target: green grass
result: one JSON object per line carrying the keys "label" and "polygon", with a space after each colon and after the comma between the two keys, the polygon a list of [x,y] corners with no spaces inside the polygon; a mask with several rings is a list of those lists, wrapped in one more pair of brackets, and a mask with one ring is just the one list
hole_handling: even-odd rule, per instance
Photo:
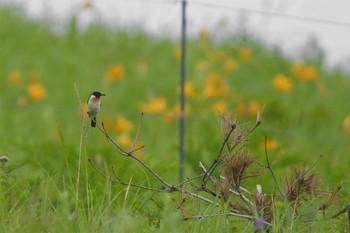
{"label": "green grass", "polygon": [[[6,172],[1,173],[0,198],[0,232],[199,232],[254,231],[252,222],[230,217],[214,217],[191,221],[179,221],[182,212],[176,210],[176,202],[182,200],[178,194],[168,194],[160,195],[137,189],[130,189],[126,197],[126,186],[109,185],[88,163],[86,159],[91,158],[103,172],[112,175],[112,165],[121,180],[161,187],[149,173],[128,158],[117,155],[98,130],[88,127],[86,140],[84,136],[81,154],[82,161],[79,183],[77,176],[82,121],[79,112],[79,103],[74,88],[75,82],[84,103],[90,92],[98,90],[108,95],[104,98],[99,119],[115,118],[119,114],[135,124],[130,135],[135,136],[140,115],[139,105],[153,97],[165,97],[168,108],[174,107],[179,99],[176,89],[179,82],[179,62],[173,55],[178,43],[168,39],[154,38],[134,29],[112,30],[100,25],[93,25],[84,31],[78,31],[74,19],[63,32],[54,33],[47,23],[26,19],[18,9],[0,9],[0,154],[10,158]],[[304,82],[297,79],[292,71],[293,61],[283,56],[278,49],[269,49],[259,42],[246,37],[237,37],[218,42],[207,41],[204,46],[196,37],[188,42],[188,80],[193,83],[197,96],[188,100],[191,110],[186,122],[186,176],[197,174],[199,160],[208,166],[215,157],[223,140],[218,120],[212,108],[217,101],[226,101],[230,111],[235,112],[240,104],[255,101],[264,106],[263,124],[253,135],[247,148],[260,162],[264,163],[264,150],[259,147],[265,136],[278,142],[280,147],[269,152],[273,167],[281,183],[284,171],[294,164],[312,164],[322,154],[323,158],[316,168],[322,179],[322,188],[336,187],[349,172],[350,135],[343,132],[343,120],[350,112],[348,101],[350,97],[350,78],[340,71],[323,69],[322,60],[304,60],[305,63],[316,68],[319,74],[316,81]],[[170,182],[176,184],[178,180],[178,163],[179,127],[178,122],[164,122],[161,115],[145,114],[139,138],[145,146],[141,157]],[[218,72],[229,84],[232,92],[227,96],[204,99],[201,95],[207,75],[211,72]],[[288,215],[287,230],[303,231],[310,228],[312,232],[322,229],[337,230],[346,229],[346,224],[341,220],[330,226],[328,220],[319,221],[307,227],[282,208],[281,215]],[[27,101],[18,105],[19,98],[27,98],[27,90],[33,71],[38,72],[47,93],[47,97],[39,101]],[[273,87],[273,78],[278,74],[285,74],[293,79],[293,90],[289,93],[279,93]],[[114,64],[122,64],[126,72],[121,79],[111,84],[106,83],[106,71]],[[265,175],[246,185],[254,188],[257,183],[262,184],[264,192],[273,192],[274,184],[267,171]],[[228,57],[236,60],[238,68],[233,74],[223,72],[222,65]],[[15,86],[8,82],[9,73],[18,69],[22,78],[22,84]],[[240,47],[249,47],[253,55],[248,62],[239,58]],[[241,122],[255,122],[255,116],[243,113],[240,117]],[[346,179],[339,197],[346,197],[350,190]],[[208,60],[209,68],[205,70],[197,69],[198,61]],[[202,213],[215,213],[217,207],[203,206]],[[226,59],[210,59],[210,54],[225,53]],[[150,224],[149,218],[160,218],[160,224]],[[340,210],[337,205],[328,217]],[[345,205],[348,200],[341,199],[339,206]],[[112,136],[116,138],[121,134],[112,132]],[[319,88],[327,89],[325,95]]]}

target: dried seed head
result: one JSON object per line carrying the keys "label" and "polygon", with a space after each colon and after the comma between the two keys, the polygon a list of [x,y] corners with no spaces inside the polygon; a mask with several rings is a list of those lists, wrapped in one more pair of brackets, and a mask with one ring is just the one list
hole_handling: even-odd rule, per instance
{"label": "dried seed head", "polygon": [[250,166],[254,161],[254,158],[250,155],[241,151],[235,155],[231,157],[229,156],[224,159],[226,169],[226,173],[225,175],[228,184],[232,187],[232,186],[237,189],[240,185],[242,180],[250,175],[248,173],[247,171]]}
{"label": "dried seed head", "polygon": [[305,168],[300,166],[296,166],[292,167],[292,173],[289,179],[285,176],[285,189],[288,201],[294,201],[298,199],[302,196],[308,194],[308,195],[312,195],[315,193],[316,189],[320,183],[320,180],[316,173]]}

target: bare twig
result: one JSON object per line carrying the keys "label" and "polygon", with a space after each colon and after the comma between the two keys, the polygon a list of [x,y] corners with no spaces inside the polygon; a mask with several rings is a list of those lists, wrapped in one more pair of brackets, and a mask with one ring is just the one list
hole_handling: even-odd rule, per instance
{"label": "bare twig", "polygon": [[337,218],[339,216],[345,213],[349,214],[348,215],[348,221],[350,225],[350,201],[345,208],[344,208],[336,214],[331,217],[331,219]]}
{"label": "bare twig", "polygon": [[186,183],[191,181],[202,177],[203,175],[204,177],[204,173],[188,178],[185,180],[181,182],[176,186],[181,187]]}
{"label": "bare twig", "polygon": [[[240,192],[238,191],[232,190],[234,189],[229,189],[230,192],[235,195],[241,197],[246,204],[251,207],[255,207],[254,206],[253,202],[252,202]],[[199,165],[202,170],[206,173],[206,169],[202,163],[200,161]],[[216,182],[214,181],[213,181],[212,177],[208,178],[213,182]],[[245,188],[244,190],[246,190]]]}
{"label": "bare twig", "polygon": [[79,192],[80,180],[81,159],[82,155],[82,150],[84,134],[86,130],[86,117],[84,112],[83,107],[79,93],[79,92],[75,83],[74,82],[74,87],[79,104],[80,108],[80,112],[82,117],[82,121],[81,132],[79,149],[78,164],[77,178],[76,189],[76,195],[78,201]]}
{"label": "bare twig", "polygon": [[[226,216],[233,216],[240,217],[252,220],[258,219],[251,215],[238,214],[230,212],[227,213],[220,213],[211,215],[207,214],[192,216],[184,217],[181,219],[185,221],[188,220],[192,220],[204,218],[209,217]],[[262,221],[267,225],[272,226],[272,224],[265,221]]]}
{"label": "bare twig", "polygon": [[284,199],[284,195],[280,188],[275,175],[270,164],[267,150],[267,136],[265,136],[265,155],[267,166],[267,170],[268,168],[273,178],[277,188],[282,198],[283,197]]}
{"label": "bare twig", "polygon": [[[145,113],[141,112],[140,120],[138,126],[137,132],[135,137],[134,142],[131,148],[132,148],[133,151],[135,147],[136,146],[139,134],[141,129],[142,123],[143,118],[144,114]],[[132,153],[135,151],[130,152]]]}
{"label": "bare twig", "polygon": [[208,180],[212,173],[220,162],[220,157],[222,156],[223,150],[229,139],[232,134],[236,128],[236,126],[234,123],[231,127],[229,132],[224,139],[224,140],[221,146],[218,154],[216,158],[213,162],[209,168],[205,173],[202,180],[202,186],[203,188],[206,184]]}
{"label": "bare twig", "polygon": [[[107,180],[108,180],[113,184],[119,184],[127,186],[139,188],[156,192],[168,192],[166,193],[173,192],[168,189],[158,189],[141,185],[121,181],[117,176],[116,179],[111,179],[97,168],[92,162],[91,159],[88,159],[88,161],[93,168],[101,175]],[[112,170],[114,175],[115,175],[114,170],[113,168]]]}

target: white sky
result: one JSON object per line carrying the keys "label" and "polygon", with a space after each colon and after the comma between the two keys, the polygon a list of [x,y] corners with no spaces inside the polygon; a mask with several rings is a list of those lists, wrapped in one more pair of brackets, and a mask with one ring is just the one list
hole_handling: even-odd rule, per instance
{"label": "white sky", "polygon": [[[190,36],[197,35],[200,29],[204,28],[214,35],[230,31],[235,32],[243,21],[249,32],[264,40],[267,44],[280,46],[290,56],[297,57],[311,36],[315,37],[326,53],[326,60],[329,65],[340,65],[350,72],[350,0],[214,0],[188,0],[187,14],[188,18],[188,32]],[[118,27],[137,26],[148,32],[159,35],[164,35],[178,39],[180,35],[180,23],[181,1],[173,0],[90,0],[93,6],[90,10],[83,9],[85,0],[0,0],[0,3],[14,3],[23,7],[31,17],[50,19],[56,28],[63,27],[71,15],[76,15],[81,26],[83,27],[96,20],[104,22],[109,25]],[[260,11],[306,18],[320,19],[328,21],[348,23],[346,25],[341,25],[324,23],[280,17],[275,17],[268,14],[261,14],[255,11]],[[225,26],[221,26],[220,22],[225,22]],[[243,11],[239,9],[246,9],[249,11]],[[212,6],[217,4],[219,7]]]}

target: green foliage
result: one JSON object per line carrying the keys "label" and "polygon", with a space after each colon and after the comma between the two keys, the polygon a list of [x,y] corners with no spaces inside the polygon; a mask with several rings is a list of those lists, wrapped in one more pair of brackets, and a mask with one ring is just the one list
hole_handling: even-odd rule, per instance
{"label": "green foliage", "polygon": [[[199,232],[254,231],[252,222],[230,217],[219,216],[179,222],[181,211],[175,212],[180,195],[160,195],[133,188],[108,184],[87,162],[88,157],[105,173],[113,177],[112,165],[119,179],[146,185],[160,184],[141,167],[125,157],[121,157],[110,147],[101,133],[91,127],[81,139],[82,124],[78,100],[73,86],[76,82],[83,103],[91,92],[97,90],[107,94],[103,101],[99,120],[103,120],[113,136],[118,140],[121,135],[126,135],[133,139],[136,135],[140,112],[146,110],[138,139],[146,146],[138,155],[171,183],[178,183],[178,128],[176,106],[179,99],[177,92],[179,70],[178,45],[170,39],[156,38],[133,29],[115,30],[96,24],[84,30],[78,30],[76,19],[72,19],[64,31],[54,33],[48,23],[26,19],[18,9],[0,9],[0,155],[6,154],[11,160],[1,168],[0,203],[0,232]],[[247,38],[230,38],[217,43],[202,37],[190,39],[188,47],[188,79],[194,87],[193,96],[188,98],[189,113],[186,119],[186,177],[198,173],[198,161],[209,165],[217,155],[222,139],[215,106],[221,101],[225,103],[229,111],[238,113],[242,121],[255,121],[256,109],[263,110],[263,124],[251,139],[249,149],[259,162],[264,162],[263,142],[266,135],[278,145],[275,149],[271,147],[269,153],[273,168],[282,183],[284,170],[297,163],[313,163],[321,153],[325,157],[316,167],[323,180],[322,187],[336,187],[348,173],[350,126],[343,125],[344,119],[349,116],[350,78],[340,71],[326,69],[317,61],[303,61],[306,65],[317,71],[317,79],[305,82],[292,70],[297,62],[284,57],[278,49],[269,49],[257,41]],[[304,231],[341,230],[346,228],[345,222],[329,226],[329,220],[300,225],[305,219],[294,218],[293,208],[282,205],[274,210],[281,218],[276,220],[277,231]],[[274,79],[279,73],[291,78],[293,85],[290,92],[278,92],[274,86]],[[122,116],[132,123],[133,129],[117,131],[115,120],[116,116]],[[166,107],[151,115],[151,98],[165,98]],[[273,179],[258,178],[264,190],[274,190]],[[225,84],[218,87],[210,81],[210,77]],[[346,196],[350,191],[345,184],[340,194]],[[204,214],[212,214],[215,207],[209,207]],[[314,214],[311,209],[304,212],[314,218]],[[241,55],[246,47],[251,54]],[[174,119],[164,120],[169,112]],[[287,222],[288,229],[284,229],[282,219]],[[82,139],[82,150],[78,149]],[[142,104],[148,105],[142,110]],[[315,219],[323,218],[317,215]]]}

